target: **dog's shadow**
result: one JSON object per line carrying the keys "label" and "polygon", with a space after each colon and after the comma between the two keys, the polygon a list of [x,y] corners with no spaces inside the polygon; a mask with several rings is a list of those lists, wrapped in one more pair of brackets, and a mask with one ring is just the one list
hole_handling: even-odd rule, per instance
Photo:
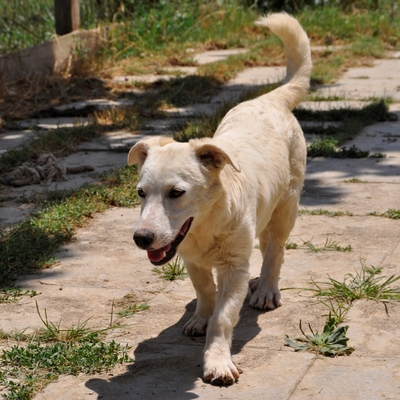
{"label": "dog's shadow", "polygon": [[[195,311],[196,299],[187,304],[185,312],[178,322],[164,330],[156,337],[145,340],[138,345],[134,352],[134,363],[128,366],[128,370],[124,374],[113,377],[108,380],[102,379],[92,379],[86,382],[87,387],[98,394],[98,399],[108,400],[115,399],[123,400],[134,399],[163,399],[186,400],[195,399],[199,397],[196,393],[190,392],[196,387],[198,392],[199,385],[206,385],[202,380],[202,352],[205,342],[205,337],[187,337],[182,332],[183,326]],[[257,322],[260,312],[251,308],[246,301],[242,308],[240,320],[235,330],[232,348],[232,355],[240,352],[244,345],[254,338],[261,330]]]}

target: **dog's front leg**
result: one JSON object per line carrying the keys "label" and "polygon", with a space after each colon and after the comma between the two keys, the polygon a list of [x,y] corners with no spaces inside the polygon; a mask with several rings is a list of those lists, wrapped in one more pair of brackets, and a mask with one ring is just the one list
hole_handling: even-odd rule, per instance
{"label": "dog's front leg", "polygon": [[204,268],[185,261],[185,265],[196,292],[197,300],[195,313],[185,325],[183,331],[186,335],[191,336],[205,335],[206,333],[208,322],[214,311],[216,299],[216,288],[212,274],[212,270]]}
{"label": "dog's front leg", "polygon": [[248,265],[244,266],[222,266],[217,269],[218,276],[218,284],[217,301],[214,313],[209,321],[207,332],[206,343],[204,350],[204,379],[216,385],[232,385],[239,377],[239,372],[232,360],[230,350],[231,346],[233,329],[238,322],[240,310],[246,295],[249,276]]}

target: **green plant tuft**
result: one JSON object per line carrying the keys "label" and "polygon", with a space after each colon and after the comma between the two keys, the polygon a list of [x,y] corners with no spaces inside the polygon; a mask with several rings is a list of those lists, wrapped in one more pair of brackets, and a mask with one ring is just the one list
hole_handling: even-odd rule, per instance
{"label": "green plant tuft", "polygon": [[352,251],[352,247],[353,246],[349,245],[345,247],[340,246],[337,242],[333,241],[332,238],[327,238],[324,245],[321,247],[317,247],[319,246],[315,245],[310,241],[304,241],[303,244],[304,245],[308,248],[308,251],[312,253],[316,253],[326,251],[336,251],[347,252]]}
{"label": "green plant tuft", "polygon": [[287,335],[285,339],[287,346],[291,347],[296,351],[309,351],[326,356],[337,356],[350,354],[354,349],[346,345],[349,339],[346,336],[348,326],[341,326],[337,327],[337,320],[329,314],[322,333],[314,332],[310,325],[308,324],[311,334],[306,334],[303,329],[301,320],[300,319],[299,327],[303,337],[292,339],[290,339]]}
{"label": "green plant tuft", "polygon": [[38,295],[40,293],[38,293],[34,290],[30,290],[30,289],[23,291],[21,287],[19,286],[15,286],[13,287],[12,287],[0,289],[0,304],[2,303],[6,303],[17,302],[21,297],[25,296],[34,297]]}
{"label": "green plant tuft", "polygon": [[178,256],[177,256],[174,261],[170,262],[166,265],[164,265],[159,268],[154,268],[153,271],[154,272],[159,275],[164,279],[171,281],[176,280],[178,279],[183,280],[186,278],[187,274],[185,271],[185,267],[182,262],[182,259]]}
{"label": "green plant tuft", "polygon": [[351,303],[356,300],[363,299],[379,301],[379,300],[388,301],[400,301],[400,286],[394,287],[393,284],[400,280],[400,275],[392,275],[389,277],[380,276],[383,268],[373,266],[367,267],[363,261],[361,261],[362,264],[361,271],[356,271],[354,275],[350,273],[346,274],[342,282],[329,277],[328,281],[324,282],[315,282],[313,279],[311,282],[314,287],[310,289],[313,293],[313,298],[324,298],[331,299],[343,302]]}

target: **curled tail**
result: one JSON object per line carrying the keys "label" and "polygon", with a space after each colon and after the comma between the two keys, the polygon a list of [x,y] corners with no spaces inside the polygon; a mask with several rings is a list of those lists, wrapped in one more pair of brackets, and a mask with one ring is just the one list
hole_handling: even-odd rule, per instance
{"label": "curled tail", "polygon": [[286,75],[283,85],[277,89],[273,91],[273,95],[277,97],[292,111],[304,98],[307,94],[310,84],[310,77],[312,66],[310,45],[307,35],[297,20],[285,13],[277,13],[271,14],[266,17],[262,17],[255,23],[267,27],[283,41],[287,60]]}

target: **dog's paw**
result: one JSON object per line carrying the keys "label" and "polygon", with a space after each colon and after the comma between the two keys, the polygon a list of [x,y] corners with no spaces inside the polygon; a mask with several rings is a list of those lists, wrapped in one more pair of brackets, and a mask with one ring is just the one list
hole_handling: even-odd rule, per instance
{"label": "dog's paw", "polygon": [[207,351],[204,360],[204,371],[203,378],[206,382],[210,382],[212,385],[221,386],[228,386],[234,384],[239,378],[239,374],[243,372],[235,366],[230,356],[221,356],[216,357],[212,356],[207,356]]}
{"label": "dog's paw", "polygon": [[183,331],[184,334],[188,336],[202,336],[206,335],[206,334],[208,319],[197,315],[195,313],[190,319],[184,326]]}
{"label": "dog's paw", "polygon": [[270,309],[274,309],[282,306],[281,294],[278,289],[271,289],[267,286],[261,285],[259,280],[261,279],[257,278],[253,279],[249,282],[250,306],[261,310]]}

